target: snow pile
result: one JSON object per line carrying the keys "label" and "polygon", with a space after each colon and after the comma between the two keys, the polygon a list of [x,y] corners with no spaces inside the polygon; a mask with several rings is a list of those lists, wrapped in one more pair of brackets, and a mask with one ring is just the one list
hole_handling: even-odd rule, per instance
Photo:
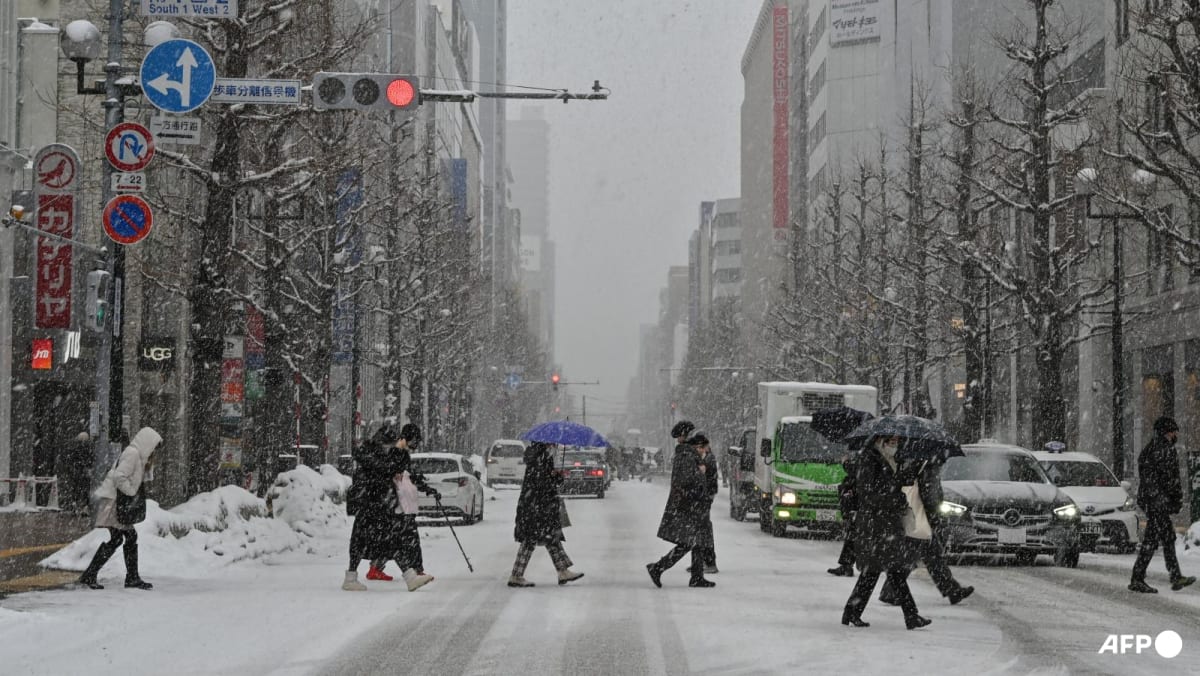
{"label": "snow pile", "polygon": [[[276,518],[270,518],[267,502],[236,486],[226,486],[195,496],[185,503],[165,511],[155,501],[147,501],[147,519],[137,526],[142,572],[150,575],[171,574],[224,566],[228,564],[293,550],[310,551],[309,540],[325,529],[345,528],[348,522],[342,505],[350,480],[329,466],[322,466],[320,473],[303,466],[280,475],[270,493]],[[108,538],[108,531],[96,529],[41,562],[41,566],[68,570],[83,570],[100,544]],[[121,556],[117,554],[106,567],[105,573],[124,572]]]}
{"label": "snow pile", "polygon": [[1185,550],[1200,550],[1200,521],[1197,521],[1190,526],[1184,538],[1184,544]]}

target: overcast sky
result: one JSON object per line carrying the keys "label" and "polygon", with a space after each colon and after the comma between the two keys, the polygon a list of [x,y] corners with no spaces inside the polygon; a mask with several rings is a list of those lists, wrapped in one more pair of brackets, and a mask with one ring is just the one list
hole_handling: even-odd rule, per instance
{"label": "overcast sky", "polygon": [[[739,111],[742,98],[741,57],[761,4],[758,0],[512,0],[508,4],[508,82],[515,84],[586,89],[596,78],[613,91],[610,101],[543,105],[550,128],[550,233],[557,246],[557,359],[563,366],[563,380],[601,380],[601,387],[579,388],[572,393],[589,395],[589,415],[617,407],[636,368],[639,324],[657,320],[659,290],[665,285],[669,265],[687,265],[687,239],[697,226],[700,201],[739,195]],[[522,101],[509,103],[509,116],[518,117]],[[607,418],[595,422],[607,429]]]}

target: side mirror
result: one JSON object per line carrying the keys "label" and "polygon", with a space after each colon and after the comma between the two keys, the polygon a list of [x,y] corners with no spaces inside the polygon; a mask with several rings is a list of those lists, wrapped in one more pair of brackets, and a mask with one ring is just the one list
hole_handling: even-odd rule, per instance
{"label": "side mirror", "polygon": [[1122,480],[1120,483],[1121,487],[1127,492],[1132,491],[1132,485],[1130,481],[1126,480]]}
{"label": "side mirror", "polygon": [[770,439],[763,439],[760,443],[760,453],[761,457],[766,458],[770,458],[772,453],[772,443]]}

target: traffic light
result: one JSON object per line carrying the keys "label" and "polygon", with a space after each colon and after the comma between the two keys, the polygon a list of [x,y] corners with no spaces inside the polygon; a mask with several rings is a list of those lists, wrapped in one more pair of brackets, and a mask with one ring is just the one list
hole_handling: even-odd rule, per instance
{"label": "traffic light", "polygon": [[557,373],[552,373],[551,380],[553,391],[557,392],[559,387],[560,379],[560,375]]}
{"label": "traffic light", "polygon": [[87,274],[86,281],[87,294],[86,301],[86,311],[85,326],[92,331],[100,332],[104,331],[109,308],[109,291],[111,276],[106,270],[93,270]]}
{"label": "traffic light", "polygon": [[407,110],[420,105],[419,77],[410,75],[367,73],[343,73],[319,72],[314,75],[312,88],[313,96],[313,109],[318,110]]}

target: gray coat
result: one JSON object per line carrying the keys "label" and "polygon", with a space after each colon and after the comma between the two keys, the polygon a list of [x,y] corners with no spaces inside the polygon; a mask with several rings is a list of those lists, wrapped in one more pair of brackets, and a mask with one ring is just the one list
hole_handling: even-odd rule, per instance
{"label": "gray coat", "polygon": [[712,501],[709,495],[707,478],[700,470],[699,456],[693,447],[681,443],[676,448],[672,463],[671,484],[667,502],[657,535],[660,539],[689,548],[709,548],[714,546],[710,515]]}

